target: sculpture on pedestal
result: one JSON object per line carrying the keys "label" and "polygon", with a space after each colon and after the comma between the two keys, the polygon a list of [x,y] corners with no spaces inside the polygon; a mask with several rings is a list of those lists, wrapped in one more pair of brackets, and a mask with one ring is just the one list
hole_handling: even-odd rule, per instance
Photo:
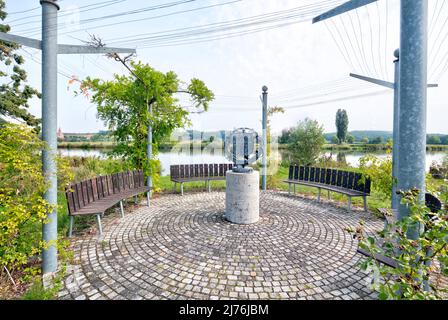
{"label": "sculpture on pedestal", "polygon": [[235,129],[227,138],[226,143],[226,157],[234,163],[234,168],[226,173],[226,219],[232,223],[241,224],[247,224],[256,223],[259,219],[259,172],[247,166],[259,160],[260,150],[258,135],[254,130],[246,128]]}

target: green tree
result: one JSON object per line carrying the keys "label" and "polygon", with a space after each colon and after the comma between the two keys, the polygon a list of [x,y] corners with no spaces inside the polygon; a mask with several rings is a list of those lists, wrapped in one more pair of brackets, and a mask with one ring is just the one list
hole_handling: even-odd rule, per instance
{"label": "green tree", "polygon": [[438,145],[442,143],[441,139],[440,137],[435,135],[430,135],[432,136],[428,136],[427,140],[427,144],[436,145]]}
{"label": "green tree", "polygon": [[338,137],[336,136],[338,135],[333,135],[331,139],[331,142],[334,144],[339,144],[339,140],[340,141]]}
{"label": "green tree", "polygon": [[[189,95],[194,107],[201,108],[206,112],[210,101],[214,100],[214,95],[200,79],[192,79],[187,86],[183,87],[184,83],[180,81],[175,73],[171,71],[164,73],[156,70],[146,63],[130,61],[129,66],[126,59],[121,59],[118,55],[114,55],[115,59],[123,64],[132,75],[126,76],[115,75],[114,79],[110,81],[87,78],[81,84],[81,91],[85,94],[92,93],[89,100],[97,105],[98,117],[105,122],[117,144],[112,151],[112,155],[120,156],[129,167],[143,169],[146,175],[151,175],[157,188],[159,164],[156,159],[147,159],[147,134],[148,126],[150,122],[153,132],[153,156],[157,155],[158,145],[177,128],[183,127],[190,123],[188,117],[189,113],[180,106],[176,94],[181,93]],[[150,114],[149,107],[154,111]]]}
{"label": "green tree", "polygon": [[355,142],[355,137],[353,135],[349,134],[347,136],[347,143],[352,144]]}
{"label": "green tree", "polygon": [[371,144],[382,144],[383,142],[383,138],[380,136],[379,136],[375,138],[371,141]]}
{"label": "green tree", "polygon": [[282,144],[288,144],[290,141],[291,134],[293,130],[293,128],[289,128],[287,129],[283,129],[279,138],[279,143]]}
{"label": "green tree", "polygon": [[369,143],[369,138],[368,137],[364,137],[362,140],[362,143],[367,144]]}
{"label": "green tree", "polygon": [[348,117],[346,110],[339,109],[336,114],[336,122],[335,120],[337,131],[337,135],[340,144],[346,142],[348,126],[349,122]]}
{"label": "green tree", "polygon": [[[25,84],[27,79],[27,74],[22,67],[24,60],[22,56],[16,52],[20,49],[20,45],[9,42],[0,41],[0,60],[1,64],[0,73],[0,116],[6,116],[17,120],[24,121],[27,125],[37,127],[40,122],[37,118],[30,114],[28,110],[29,106],[28,101],[35,96],[40,97],[40,93],[35,89]],[[6,19],[7,15],[5,11],[5,0],[0,0],[0,32],[8,33],[10,30],[10,25],[1,23]]]}
{"label": "green tree", "polygon": [[292,157],[292,159],[295,163],[305,165],[310,165],[316,162],[321,153],[321,150],[326,141],[323,134],[324,130],[323,127],[317,121],[307,118],[304,120],[299,122],[298,124],[291,133],[290,143],[288,147]]}

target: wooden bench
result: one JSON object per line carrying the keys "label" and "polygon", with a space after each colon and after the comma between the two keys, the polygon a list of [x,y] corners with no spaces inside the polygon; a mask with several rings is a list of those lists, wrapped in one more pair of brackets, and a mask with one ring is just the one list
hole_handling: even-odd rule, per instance
{"label": "wooden bench", "polygon": [[216,180],[226,180],[226,172],[233,169],[233,164],[229,163],[224,164],[194,164],[172,165],[170,167],[170,177],[172,182],[174,182],[174,190],[176,190],[177,183],[180,183],[181,189],[181,195],[183,195],[183,184],[186,182],[205,181],[206,185],[208,184],[208,191],[211,192],[211,187],[210,182]]}
{"label": "wooden bench", "polygon": [[139,194],[146,193],[149,207],[149,195],[150,189],[145,184],[143,170],[122,172],[104,176],[100,176],[77,183],[72,184],[67,188],[65,192],[70,220],[69,229],[69,237],[72,236],[74,217],[85,215],[96,215],[99,233],[102,234],[101,218],[106,210],[119,203],[122,217],[124,217],[123,200],[133,197],[137,197]]}
{"label": "wooden bench", "polygon": [[348,210],[351,210],[352,202],[352,197],[362,197],[364,202],[364,210],[367,211],[367,204],[366,197],[370,195],[371,189],[371,179],[366,177],[363,181],[363,175],[360,173],[351,172],[343,170],[324,168],[299,166],[295,165],[291,165],[289,169],[289,175],[288,180],[283,181],[289,184],[289,194],[291,194],[291,185],[294,185],[294,195],[295,193],[295,185],[301,185],[318,188],[318,201],[320,201],[321,191],[323,189],[328,191],[328,198],[330,198],[330,192],[335,192],[347,195],[348,197]]}

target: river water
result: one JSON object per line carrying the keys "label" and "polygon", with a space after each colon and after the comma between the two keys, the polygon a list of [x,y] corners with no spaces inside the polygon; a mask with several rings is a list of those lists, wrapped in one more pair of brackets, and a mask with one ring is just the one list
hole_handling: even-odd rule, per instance
{"label": "river water", "polygon": [[[224,163],[229,162],[221,152],[218,152],[214,154],[198,153],[172,152],[159,152],[158,157],[161,162],[162,168],[162,175],[166,175],[169,174],[169,166],[175,164],[187,164],[210,163]],[[99,149],[59,149],[59,153],[64,156],[97,157],[103,158],[107,157],[107,151]],[[345,152],[339,155],[339,158],[345,157],[346,162],[352,166],[357,167],[359,164],[359,159],[367,153],[360,152]],[[447,154],[446,152],[428,152],[426,158],[426,168],[428,172],[430,166],[433,161],[441,162]],[[337,160],[338,154],[336,153],[331,154],[327,152],[324,154],[328,157],[331,155],[333,159]],[[381,153],[374,153],[377,157],[384,158],[389,155],[379,152]]]}

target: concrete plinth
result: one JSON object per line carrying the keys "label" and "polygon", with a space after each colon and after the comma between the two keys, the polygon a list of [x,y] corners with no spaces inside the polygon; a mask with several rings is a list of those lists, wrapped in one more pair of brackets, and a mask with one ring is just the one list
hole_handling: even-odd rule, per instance
{"label": "concrete plinth", "polygon": [[256,223],[259,219],[259,171],[253,171],[249,173],[237,173],[229,170],[226,174],[226,214],[225,216],[228,221],[238,224],[249,224]]}

